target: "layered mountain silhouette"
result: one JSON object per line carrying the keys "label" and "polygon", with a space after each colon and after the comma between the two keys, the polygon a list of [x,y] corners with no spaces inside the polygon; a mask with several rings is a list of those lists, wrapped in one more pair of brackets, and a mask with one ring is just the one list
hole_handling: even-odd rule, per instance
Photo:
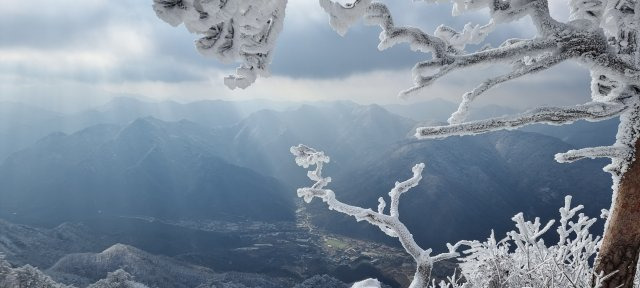
{"label": "layered mountain silhouette", "polygon": [[303,143],[313,146],[328,153],[333,159],[331,170],[338,173],[359,167],[358,158],[363,157],[370,152],[407,138],[414,124],[412,120],[391,113],[377,105],[360,106],[351,102],[337,102],[319,106],[304,105],[296,109],[280,112],[265,110],[254,113],[234,126],[225,129],[229,146],[228,159],[240,165],[258,170],[291,184],[293,189],[306,182],[306,177],[300,177],[300,168],[295,164],[289,151],[289,147]]}
{"label": "layered mountain silhouette", "polygon": [[215,136],[207,129],[188,121],[169,123],[152,118],[141,118],[123,127],[108,125],[97,125],[70,135],[59,133],[53,134],[41,140],[32,147],[12,155],[0,167],[0,210],[4,213],[36,222],[45,221],[52,223],[104,214],[113,215],[142,215],[166,218],[249,218],[269,220],[281,220],[292,219],[293,203],[291,197],[277,180],[229,163],[216,156]]}
{"label": "layered mountain silhouette", "polygon": [[[425,163],[426,167],[420,185],[403,195],[400,206],[401,218],[419,241],[429,248],[463,239],[485,239],[493,229],[500,235],[514,227],[510,217],[522,211],[526,217],[540,217],[544,220],[557,218],[565,195],[574,195],[574,203],[584,204],[587,215],[598,216],[600,209],[610,206],[610,176],[601,170],[605,161],[587,161],[570,164],[559,164],[554,161],[553,155],[573,147],[555,138],[538,134],[514,131],[467,137],[455,137],[443,140],[400,142],[371,159],[363,160],[363,169],[340,175],[326,175],[334,178],[330,188],[336,192],[337,197],[345,202],[373,208],[377,207],[379,197],[386,197],[396,181],[403,181],[411,176],[411,167],[418,163]],[[352,218],[335,213],[325,213],[325,203],[314,203],[315,224],[331,230],[354,236],[361,235],[394,242],[376,228],[363,223],[356,223]]]}
{"label": "layered mountain silhouette", "polygon": [[295,103],[280,102],[265,100],[232,101],[216,100],[205,100],[188,103],[180,103],[173,101],[151,102],[132,98],[120,97],[113,99],[105,104],[86,110],[67,114],[50,111],[40,108],[20,103],[4,102],[0,103],[0,136],[3,140],[0,144],[0,159],[3,159],[12,153],[25,148],[33,144],[39,139],[53,132],[73,133],[79,130],[98,124],[109,124],[124,125],[138,118],[151,117],[167,121],[175,121],[186,120],[200,124],[206,127],[218,127],[232,125],[238,122],[254,112],[264,109],[271,109],[275,111],[285,110],[299,105]]}
{"label": "layered mountain silhouette", "polygon": [[[597,211],[608,206],[610,184],[607,176],[600,169],[602,161],[586,161],[573,164],[556,164],[552,155],[574,147],[558,138],[535,133],[501,132],[478,136],[428,141],[411,140],[412,128],[419,124],[413,120],[393,114],[378,105],[361,106],[351,102],[330,102],[317,105],[304,105],[280,111],[259,110],[232,125],[213,127],[186,120],[170,122],[151,117],[139,118],[126,124],[98,124],[69,135],[62,133],[51,134],[30,147],[8,157],[0,167],[0,210],[4,215],[31,220],[45,219],[55,225],[65,220],[103,214],[116,215],[141,215],[165,218],[201,218],[230,219],[234,217],[273,220],[293,219],[294,188],[308,184],[304,170],[296,166],[288,150],[290,146],[303,143],[324,151],[333,158],[325,173],[334,177],[334,186],[346,199],[374,207],[378,196],[382,195],[416,163],[425,161],[427,165],[424,183],[407,197],[416,197],[406,209],[407,222],[425,222],[415,234],[431,242],[438,242],[434,235],[448,239],[485,235],[499,218],[507,226],[509,217],[520,211],[552,217],[564,195],[586,196],[583,203]],[[112,103],[125,113],[133,115],[135,111],[162,110],[158,108],[139,108],[143,103],[121,99]],[[424,227],[450,221],[446,231],[466,231],[463,233],[432,233]],[[465,225],[467,217],[488,219],[487,224],[459,229],[455,224]],[[318,208],[314,213],[321,215],[333,214]],[[329,229],[331,221],[316,223]],[[600,141],[601,137],[594,140],[574,141],[582,143]]]}
{"label": "layered mountain silhouette", "polygon": [[[332,158],[324,173],[334,179],[329,187],[345,202],[375,209],[378,197],[386,195],[396,182],[410,177],[413,164],[427,163],[421,184],[402,196],[400,215],[421,245],[439,250],[447,243],[463,239],[485,239],[494,228],[498,237],[513,227],[510,218],[520,211],[527,217],[556,218],[565,195],[574,195],[574,203],[583,204],[591,217],[610,205],[610,177],[601,170],[606,162],[588,160],[570,164],[557,164],[552,154],[580,147],[612,143],[617,119],[601,123],[579,123],[563,127],[534,126],[518,131],[496,132],[478,136],[454,137],[442,140],[417,141],[412,138],[415,126],[442,121],[456,106],[444,101],[402,106],[359,105],[351,102],[291,103],[254,102],[243,108],[225,101],[206,101],[187,105],[173,102],[150,103],[121,98],[89,111],[65,115],[15,104],[22,115],[16,126],[1,125],[0,164],[0,218],[30,226],[0,221],[0,251],[16,265],[33,264],[62,283],[86,286],[121,268],[138,282],[152,286],[159,280],[172,285],[158,287],[188,287],[197,282],[209,288],[226,283],[232,287],[285,287],[276,279],[209,270],[221,266],[237,268],[244,264],[219,264],[230,259],[222,251],[246,255],[245,264],[257,260],[252,256],[276,254],[261,242],[265,236],[246,237],[175,224],[207,223],[198,221],[222,221],[236,225],[259,222],[268,233],[292,233],[286,251],[317,253],[309,244],[309,236],[299,231],[272,231],[273,223],[290,223],[307,215],[316,229],[398,245],[375,228],[326,209],[326,204],[316,201],[296,207],[295,187],[312,185],[304,170],[295,164],[288,147],[302,143],[326,152]],[[300,283],[308,274],[293,275],[294,268],[281,269],[275,263],[252,268],[294,278]],[[475,114],[477,118],[515,112],[505,107],[485,107]],[[343,282],[327,276],[318,276],[308,280],[303,288],[327,282],[342,288]],[[328,271],[318,259],[301,259],[318,271]],[[30,227],[45,225],[51,229]]]}

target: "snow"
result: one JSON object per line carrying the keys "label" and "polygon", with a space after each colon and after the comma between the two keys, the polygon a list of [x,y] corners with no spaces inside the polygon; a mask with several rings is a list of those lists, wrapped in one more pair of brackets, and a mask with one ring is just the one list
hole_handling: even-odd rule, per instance
{"label": "snow", "polygon": [[330,24],[333,29],[342,36],[346,34],[349,28],[362,18],[372,1],[370,0],[356,0],[343,7],[340,3],[328,0],[319,0],[320,5],[330,17]]}
{"label": "snow", "polygon": [[376,279],[365,279],[367,280],[360,281],[353,284],[351,288],[380,288],[382,287],[380,282]]}

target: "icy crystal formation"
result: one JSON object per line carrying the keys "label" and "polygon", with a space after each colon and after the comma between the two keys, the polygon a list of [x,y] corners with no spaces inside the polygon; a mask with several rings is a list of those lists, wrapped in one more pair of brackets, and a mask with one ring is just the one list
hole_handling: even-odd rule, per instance
{"label": "icy crystal formation", "polygon": [[258,76],[269,76],[268,67],[272,60],[276,40],[282,28],[287,0],[154,0],[153,7],[158,17],[173,26],[183,24],[189,32],[203,36],[194,43],[198,51],[203,55],[216,58],[223,63],[239,62],[243,63],[236,69],[236,75],[231,75],[225,78],[224,83],[230,88],[245,88],[252,84]]}

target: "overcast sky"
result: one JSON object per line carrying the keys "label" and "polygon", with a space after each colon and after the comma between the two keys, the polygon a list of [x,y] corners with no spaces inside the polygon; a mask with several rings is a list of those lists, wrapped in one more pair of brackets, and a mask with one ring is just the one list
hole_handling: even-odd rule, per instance
{"label": "overcast sky", "polygon": [[[197,53],[193,45],[196,36],[189,33],[182,26],[174,28],[157,18],[151,6],[152,0],[31,0],[6,2],[0,10],[0,101],[17,101],[47,105],[67,106],[82,103],[99,103],[115,96],[128,95],[153,99],[169,99],[184,102],[200,99],[240,99],[263,98],[275,100],[322,100],[347,99],[362,103],[385,103],[400,102],[396,95],[399,91],[411,86],[411,68],[415,62],[430,58],[427,54],[413,53],[404,45],[380,52],[377,47],[379,28],[358,25],[341,38],[329,26],[328,19],[315,0],[289,0],[283,32],[280,36],[271,68],[273,76],[261,79],[245,90],[228,90],[222,83],[222,77],[233,72],[235,65],[222,65]],[[587,101],[589,96],[587,71],[573,64],[566,64],[543,73],[516,81],[489,92],[482,102],[529,108],[534,105],[563,105]],[[388,1],[398,24],[417,26],[431,32],[441,23],[460,29],[465,23],[484,24],[488,21],[485,13],[480,12],[462,17],[451,17],[451,4],[429,4],[404,0]],[[434,98],[442,98],[457,102],[462,94],[476,85],[487,75],[499,73],[500,67],[485,67],[451,74],[411,101],[423,101]],[[501,26],[487,41],[496,44],[508,38],[535,36],[528,20]],[[567,19],[566,0],[554,0],[551,13],[558,19]]]}

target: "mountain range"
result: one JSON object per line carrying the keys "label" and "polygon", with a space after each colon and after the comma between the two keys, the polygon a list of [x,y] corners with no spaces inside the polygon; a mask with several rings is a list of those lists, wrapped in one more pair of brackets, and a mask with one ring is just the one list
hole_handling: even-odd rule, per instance
{"label": "mountain range", "polygon": [[[217,220],[232,226],[260,221],[259,227],[288,227],[308,218],[305,227],[393,245],[399,244],[372,227],[329,210],[317,200],[303,207],[295,197],[295,188],[310,185],[305,170],[295,164],[288,147],[302,143],[326,152],[332,158],[324,173],[333,178],[330,187],[343,202],[374,208],[378,197],[385,196],[395,183],[411,176],[410,168],[420,162],[427,163],[421,184],[402,197],[400,215],[420,244],[440,251],[445,243],[463,239],[485,239],[493,228],[499,235],[513,228],[510,217],[521,211],[528,217],[555,218],[565,195],[573,195],[576,203],[585,204],[587,214],[595,216],[611,202],[610,177],[602,171],[604,161],[584,161],[571,164],[557,164],[552,155],[570,149],[612,142],[617,119],[596,123],[581,122],[563,127],[534,126],[519,130],[419,142],[411,137],[416,126],[440,122],[456,105],[439,100],[411,105],[360,105],[351,102],[287,103],[260,101],[240,104],[221,101],[206,101],[188,104],[169,102],[154,103],[122,98],[87,111],[63,114],[16,104],[16,117],[7,117],[1,126],[0,161],[0,217],[7,220],[0,225],[0,251],[15,265],[35,264],[56,281],[86,287],[122,267],[143,284],[155,286],[150,271],[132,269],[142,262],[159,264],[153,271],[169,278],[192,279],[162,271],[163,267],[204,275],[220,273],[221,268],[287,278],[288,287],[317,273],[331,272],[326,262],[284,257],[273,263],[257,263],[282,252],[252,245],[267,235],[275,239],[291,230],[269,230],[268,234],[253,234],[249,243],[244,232],[225,234],[201,224]],[[283,246],[290,253],[322,253],[306,244],[306,232],[295,231],[292,242]],[[477,109],[474,118],[516,113],[515,109],[494,106]],[[226,251],[271,255],[231,263]],[[304,272],[279,266],[284,259],[315,267]],[[164,287],[190,287],[194,283],[186,282]],[[217,280],[203,276],[201,283]],[[310,281],[334,281],[320,277]]]}

